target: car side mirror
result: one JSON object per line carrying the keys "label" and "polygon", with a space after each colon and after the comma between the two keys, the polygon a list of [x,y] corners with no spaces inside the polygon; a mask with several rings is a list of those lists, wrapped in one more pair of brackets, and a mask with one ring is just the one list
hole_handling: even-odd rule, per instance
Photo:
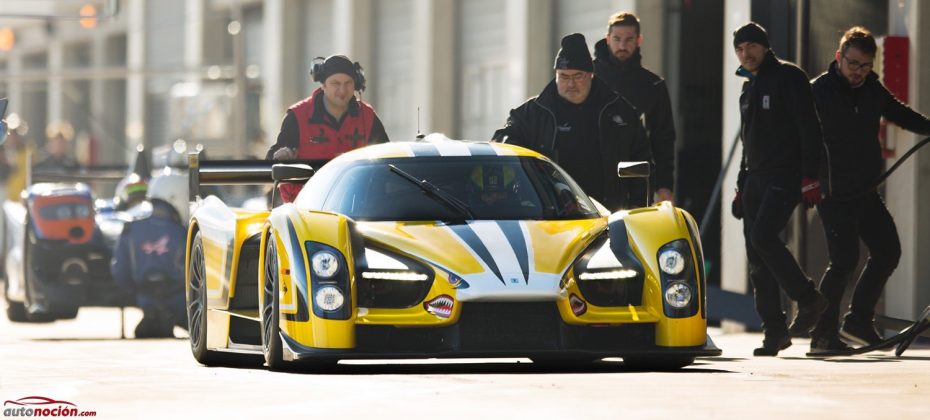
{"label": "car side mirror", "polygon": [[651,164],[647,161],[638,161],[634,162],[619,162],[617,166],[618,175],[621,179],[634,178],[642,178],[645,180],[646,188],[646,198],[645,202],[647,207],[651,205],[651,199],[652,195],[650,186]]}
{"label": "car side mirror", "polygon": [[645,161],[641,161],[637,162],[618,162],[618,176],[621,178],[648,178],[650,175],[650,163]]}
{"label": "car side mirror", "polygon": [[314,175],[315,171],[311,166],[304,164],[274,164],[272,167],[272,179],[276,182],[297,182],[309,180]]}
{"label": "car side mirror", "polygon": [[303,182],[309,179],[314,175],[315,171],[311,166],[304,164],[273,164],[271,170],[271,174],[274,181],[271,203],[271,208],[275,207],[276,203],[274,191],[277,191],[279,183]]}

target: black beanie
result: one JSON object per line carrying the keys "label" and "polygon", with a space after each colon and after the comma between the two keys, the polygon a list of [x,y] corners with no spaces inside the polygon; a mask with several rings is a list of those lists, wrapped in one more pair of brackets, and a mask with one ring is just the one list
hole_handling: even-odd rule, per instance
{"label": "black beanie", "polygon": [[754,22],[749,22],[738,29],[733,33],[734,37],[733,44],[735,49],[740,43],[749,42],[757,43],[769,49],[769,43],[766,30],[756,23]]}
{"label": "black beanie", "polygon": [[350,76],[355,80],[357,71],[353,62],[349,58],[344,55],[333,55],[326,58],[320,69],[320,73],[317,80],[321,83],[324,83],[329,76],[339,73],[343,73]]}
{"label": "black beanie", "polygon": [[571,69],[592,72],[594,71],[592,59],[585,39],[583,35],[579,33],[573,33],[562,38],[561,43],[561,48],[556,57],[554,65],[554,69]]}

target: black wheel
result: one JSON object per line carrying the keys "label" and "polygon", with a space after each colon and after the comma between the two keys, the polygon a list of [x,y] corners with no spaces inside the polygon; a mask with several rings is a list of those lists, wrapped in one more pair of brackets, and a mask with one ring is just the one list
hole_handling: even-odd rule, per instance
{"label": "black wheel", "polygon": [[282,344],[280,335],[279,286],[279,268],[274,236],[269,232],[266,242],[263,272],[262,292],[261,317],[262,349],[265,361],[269,368],[275,370],[282,369],[285,364],[283,357]]}
{"label": "black wheel", "polygon": [[7,305],[6,310],[7,318],[12,322],[28,322],[29,320],[26,312],[24,303],[10,300],[8,293],[8,286],[9,280],[4,282],[4,299]]}
{"label": "black wheel", "polygon": [[190,257],[190,265],[188,269],[190,282],[187,293],[187,308],[190,342],[192,354],[197,361],[208,366],[218,364],[220,356],[216,351],[207,350],[207,296],[202,236],[198,231],[193,240]]}
{"label": "black wheel", "polygon": [[23,304],[24,308],[24,312],[28,322],[35,323],[48,323],[56,321],[56,315],[49,310],[38,312],[29,313],[28,308],[33,307],[33,292],[34,282],[37,281],[37,275],[33,269],[32,250],[33,246],[37,243],[37,239],[31,231],[31,224],[27,221],[24,234],[25,238],[23,245],[23,272],[24,300]]}
{"label": "black wheel", "polygon": [[631,356],[623,357],[623,361],[624,365],[634,370],[663,371],[668,371],[677,370],[689,365],[695,361],[695,357],[687,356],[665,355],[653,355],[649,356]]}

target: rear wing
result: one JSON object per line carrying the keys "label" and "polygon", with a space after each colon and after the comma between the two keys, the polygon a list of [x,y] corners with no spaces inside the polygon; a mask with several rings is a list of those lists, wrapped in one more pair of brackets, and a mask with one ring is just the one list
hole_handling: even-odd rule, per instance
{"label": "rear wing", "polygon": [[106,165],[108,166],[95,166],[79,167],[76,171],[62,172],[51,172],[33,171],[30,175],[29,185],[37,183],[73,183],[78,182],[87,183],[93,181],[112,181],[117,182],[123,179],[127,174],[126,166]]}
{"label": "rear wing", "polygon": [[26,185],[32,185],[36,183],[74,183],[79,182],[88,183],[92,181],[112,181],[117,182],[122,179],[127,175],[127,165],[107,165],[87,166],[79,167],[73,170],[67,170],[45,171],[33,168],[31,152],[27,152],[27,158]]}
{"label": "rear wing", "polygon": [[131,173],[136,173],[145,180],[151,177],[151,164],[147,152],[141,146],[137,148],[136,158],[132,165],[100,165],[82,166],[72,170],[59,169],[50,171],[34,168],[32,152],[27,151],[27,185],[46,182],[51,183],[71,183],[78,182],[89,183],[93,181],[112,181],[119,182]]}
{"label": "rear wing", "polygon": [[189,201],[195,201],[201,197],[201,186],[243,185],[273,185],[275,181],[272,176],[272,167],[277,164],[300,164],[309,165],[314,168],[318,168],[326,164],[329,160],[306,160],[284,161],[258,160],[201,160],[199,153],[193,152],[188,155],[189,173]]}

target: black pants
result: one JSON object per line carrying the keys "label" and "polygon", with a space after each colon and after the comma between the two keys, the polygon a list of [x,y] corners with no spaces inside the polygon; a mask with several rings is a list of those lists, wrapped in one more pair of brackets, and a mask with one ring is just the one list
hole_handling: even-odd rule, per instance
{"label": "black pants", "polygon": [[818,206],[818,212],[822,219],[829,252],[830,263],[820,283],[820,290],[831,302],[815,328],[815,333],[836,333],[839,321],[841,300],[859,262],[859,239],[863,241],[869,252],[869,257],[865,267],[859,276],[852,299],[851,312],[858,320],[869,321],[874,318],[874,309],[888,279],[897,266],[901,255],[901,248],[894,221],[877,192],[861,198],[848,201],[825,201]]}
{"label": "black pants", "polygon": [[779,236],[800,200],[800,178],[796,175],[751,175],[746,176],[742,190],[742,206],[744,213],[744,232],[750,279],[753,286],[756,309],[762,320],[763,331],[770,335],[787,334],[786,318],[781,306],[780,289],[784,290],[790,298],[801,303],[806,303],[815,297],[815,289],[814,285],[800,267],[795,259]]}

